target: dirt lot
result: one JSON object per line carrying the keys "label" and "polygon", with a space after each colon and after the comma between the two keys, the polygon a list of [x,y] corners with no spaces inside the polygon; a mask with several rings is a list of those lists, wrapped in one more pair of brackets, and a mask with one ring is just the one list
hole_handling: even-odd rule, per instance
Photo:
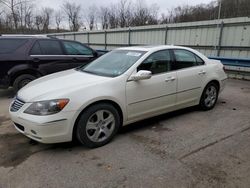
{"label": "dirt lot", "polygon": [[179,188],[184,187],[250,187],[250,81],[229,80],[227,86],[221,95],[215,109],[204,113],[195,108],[191,108],[163,115],[159,117],[143,121],[123,128],[112,143],[97,149],[90,150],[78,145],[69,143],[50,145],[36,144],[14,130],[8,116],[8,106],[11,100],[12,90],[0,91],[0,187],[6,188],[11,187],[93,187],[175,187]]}

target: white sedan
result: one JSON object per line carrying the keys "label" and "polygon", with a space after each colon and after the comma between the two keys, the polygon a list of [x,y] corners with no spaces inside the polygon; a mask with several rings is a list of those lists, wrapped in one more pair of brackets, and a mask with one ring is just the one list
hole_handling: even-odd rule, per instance
{"label": "white sedan", "polygon": [[227,77],[223,69],[223,65],[218,61],[209,59],[200,53],[192,49],[183,47],[173,46],[146,46],[144,47],[134,47],[120,48],[112,51],[94,61],[86,66],[75,69],[52,74],[36,80],[30,83],[18,92],[16,97],[10,106],[10,116],[17,130],[30,138],[43,143],[54,143],[71,141],[74,138],[87,147],[98,147],[110,142],[120,127],[137,121],[187,107],[198,105],[204,110],[211,110],[215,105],[219,94],[224,87]]}

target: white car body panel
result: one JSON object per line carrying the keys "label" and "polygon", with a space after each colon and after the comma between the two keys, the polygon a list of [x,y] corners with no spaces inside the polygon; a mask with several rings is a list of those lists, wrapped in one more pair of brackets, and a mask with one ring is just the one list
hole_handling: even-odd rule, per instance
{"label": "white car body panel", "polygon": [[[175,110],[199,104],[200,97],[205,87],[210,81],[215,80],[220,83],[220,91],[224,88],[226,76],[223,70],[223,65],[218,61],[214,60],[210,60],[198,52],[189,48],[173,46],[159,46],[155,47],[136,47],[120,48],[120,50],[135,50],[146,51],[146,53],[132,66],[123,74],[114,78],[95,75],[77,71],[78,70],[70,70],[57,73],[43,77],[30,83],[18,92],[18,98],[25,102],[24,106],[17,112],[10,112],[12,121],[25,127],[25,131],[22,131],[16,127],[18,131],[35,140],[45,143],[49,143],[64,142],[72,140],[73,130],[76,121],[80,113],[87,107],[95,102],[104,101],[111,101],[119,106],[122,114],[123,124],[124,125],[143,119]],[[129,81],[129,78],[137,72],[136,69],[150,54],[163,49],[186,49],[198,55],[206,63],[204,65],[168,72],[162,74],[154,75],[149,80],[133,81]],[[33,102],[55,99],[66,99],[71,100],[62,111],[56,114],[47,116],[38,116],[23,113]],[[205,74],[200,74],[201,71],[205,71]]]}
{"label": "white car body panel", "polygon": [[[166,73],[152,76],[152,78],[148,80],[144,80],[137,82],[131,81],[127,82],[126,87],[127,105],[128,121],[140,119],[161,111],[170,107],[174,106],[176,101],[176,84],[177,86],[176,71],[172,72]],[[176,80],[170,81],[166,80],[170,78],[174,78]]]}
{"label": "white car body panel", "polygon": [[200,98],[200,93],[202,92],[203,88],[204,81],[206,78],[206,74],[202,75],[199,75],[199,72],[204,71],[206,71],[203,69],[206,69],[206,65],[202,66],[193,67],[189,68],[180,70],[177,71],[178,82],[177,87],[177,105],[196,105]]}

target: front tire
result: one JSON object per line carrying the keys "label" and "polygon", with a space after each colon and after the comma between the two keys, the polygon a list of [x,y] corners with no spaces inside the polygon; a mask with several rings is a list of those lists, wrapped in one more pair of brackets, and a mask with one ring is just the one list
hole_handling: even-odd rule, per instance
{"label": "front tire", "polygon": [[86,146],[90,148],[94,148],[102,146],[110,142],[113,138],[117,132],[120,126],[120,117],[118,112],[115,107],[109,104],[105,103],[100,103],[92,106],[88,108],[82,113],[78,122],[76,126],[76,136],[79,142]]}
{"label": "front tire", "polygon": [[209,110],[213,109],[217,101],[219,92],[219,88],[217,84],[213,82],[212,82],[208,84],[205,88],[203,92],[201,97],[199,106],[200,106],[202,110]]}

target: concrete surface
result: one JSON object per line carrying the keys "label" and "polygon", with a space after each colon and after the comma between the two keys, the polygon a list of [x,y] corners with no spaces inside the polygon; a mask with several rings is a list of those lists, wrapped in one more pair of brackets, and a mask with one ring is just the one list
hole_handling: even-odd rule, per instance
{"label": "concrete surface", "polygon": [[195,108],[191,108],[168,114],[127,126],[122,130],[111,143],[103,147],[92,150],[70,143],[51,145],[36,144],[14,130],[8,116],[8,105],[11,100],[12,90],[0,91],[0,188],[17,187],[23,188],[36,187],[108,187],[175,187],[179,188],[186,187],[250,187],[250,81],[229,80],[225,89],[219,98],[218,103],[214,110],[206,112],[200,111]]}

